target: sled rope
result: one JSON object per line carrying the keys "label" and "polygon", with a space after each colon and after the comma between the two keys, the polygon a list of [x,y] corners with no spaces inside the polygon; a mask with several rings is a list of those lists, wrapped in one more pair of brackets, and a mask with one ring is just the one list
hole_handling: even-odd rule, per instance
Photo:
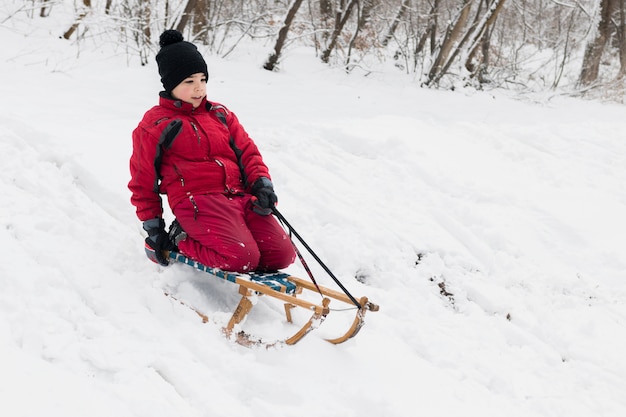
{"label": "sled rope", "polygon": [[300,261],[312,282],[315,286],[319,294],[323,297],[323,296],[322,292],[313,275],[313,274],[304,258],[300,251],[295,244],[291,238],[292,234],[290,230],[289,236],[290,240],[295,251]]}
{"label": "sled rope", "polygon": [[[273,206],[272,210],[274,214],[289,230],[301,243],[330,277],[331,277],[344,293],[358,309],[363,309],[362,305],[350,293],[339,280],[310,247],[290,224],[283,215],[279,212],[277,208]],[[311,278],[317,289],[321,292],[311,273],[309,268],[303,260],[299,250],[295,249],[302,262],[305,269]]]}

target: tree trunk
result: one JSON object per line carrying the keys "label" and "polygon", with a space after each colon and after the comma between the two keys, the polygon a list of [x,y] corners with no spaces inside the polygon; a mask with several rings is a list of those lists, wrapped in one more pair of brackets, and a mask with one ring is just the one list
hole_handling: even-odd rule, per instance
{"label": "tree trunk", "polygon": [[84,19],[91,9],[91,0],[83,0],[83,7],[79,14],[74,22],[66,32],[62,35],[64,39],[68,40],[72,35],[78,28],[82,20]]}
{"label": "tree trunk", "polygon": [[181,17],[175,29],[182,33],[189,22],[189,21],[194,14],[198,0],[188,0]]}
{"label": "tree trunk", "polygon": [[445,41],[449,48],[443,55],[441,50],[438,58],[441,57],[431,69],[426,85],[430,85],[438,83],[448,70],[452,63],[463,50],[463,48],[469,41],[468,56],[465,63],[466,67],[473,68],[473,74],[482,69],[479,65],[474,66],[472,60],[479,48],[485,46],[483,41],[491,25],[494,23],[498,13],[503,7],[505,0],[492,0],[481,18],[482,7],[478,8],[474,21],[461,38],[461,32],[469,18],[469,12],[470,6],[468,1],[464,11],[468,15],[460,17],[455,24],[453,30],[456,34],[451,34],[449,39]]}
{"label": "tree trunk", "polygon": [[[468,56],[465,63],[465,67],[474,75],[475,75],[484,70],[488,63],[488,56],[489,38],[488,34],[505,2],[505,0],[492,0],[476,31],[470,43]],[[479,49],[482,53],[480,58],[476,59]]]}
{"label": "tree trunk", "polygon": [[150,27],[151,19],[151,2],[146,1],[140,4],[140,16],[139,23],[141,30],[142,37],[140,39],[138,34],[138,38],[137,42],[140,48],[139,47],[139,52],[142,65],[146,65],[148,62],[148,57],[150,53],[151,45],[151,31]]}
{"label": "tree trunk", "polygon": [[333,11],[332,2],[329,0],[320,0],[319,3],[320,8],[319,8],[322,21],[328,22],[332,19],[332,15]]}
{"label": "tree trunk", "polygon": [[376,0],[362,0],[363,5],[360,9],[357,23],[357,27],[355,28],[354,33],[349,43],[348,52],[345,64],[346,68],[348,68],[350,63],[351,58],[352,50],[360,32],[364,28],[368,26],[371,16],[372,10],[375,6]]}
{"label": "tree trunk", "polygon": [[42,3],[42,5],[40,11],[40,17],[47,17],[49,13],[50,8],[48,8],[46,7],[48,2],[48,0],[43,0]]}
{"label": "tree trunk", "polygon": [[619,0],[619,28],[618,32],[619,44],[619,52],[620,70],[617,78],[623,78],[626,74],[626,9],[625,11],[626,4],[626,0]]}
{"label": "tree trunk", "polygon": [[193,21],[192,32],[195,38],[201,40],[205,45],[208,39],[207,35],[208,27],[208,13],[210,5],[210,0],[197,0],[193,15]]}
{"label": "tree trunk", "polygon": [[280,58],[281,52],[286,41],[289,29],[303,1],[304,0],[292,0],[292,2],[288,9],[283,25],[279,31],[278,37],[274,48],[274,52],[269,56],[263,67],[267,70],[272,71],[274,70]]}
{"label": "tree trunk", "polygon": [[434,54],[435,48],[436,32],[438,24],[439,8],[440,0],[434,0],[431,6],[428,16],[428,20],[426,28],[422,34],[419,38],[414,51],[415,58],[415,62],[417,62],[417,58],[422,52],[427,40],[430,38],[430,55]]}
{"label": "tree trunk", "polygon": [[410,4],[411,0],[403,0],[397,13],[385,36],[381,42],[383,47],[386,47],[391,39],[392,39],[399,24],[401,20],[402,20],[409,9]]}
{"label": "tree trunk", "polygon": [[321,59],[323,63],[328,63],[331,54],[337,43],[337,40],[347,21],[351,14],[353,8],[358,2],[358,0],[351,0],[345,10],[338,10],[336,14],[335,28],[331,36],[331,39],[329,44],[322,54]]}
{"label": "tree trunk", "polygon": [[463,0],[463,3],[455,21],[448,26],[445,37],[440,46],[437,54],[429,71],[428,78],[425,85],[430,85],[431,84],[440,78],[445,64],[448,60],[449,56],[455,45],[461,37],[463,29],[469,19],[469,14],[471,7],[471,0]]}
{"label": "tree trunk", "polygon": [[603,52],[609,40],[610,35],[611,13],[613,9],[613,0],[600,0],[600,19],[595,37],[586,47],[581,71],[579,81],[579,86],[588,86],[597,80],[599,73],[599,69]]}

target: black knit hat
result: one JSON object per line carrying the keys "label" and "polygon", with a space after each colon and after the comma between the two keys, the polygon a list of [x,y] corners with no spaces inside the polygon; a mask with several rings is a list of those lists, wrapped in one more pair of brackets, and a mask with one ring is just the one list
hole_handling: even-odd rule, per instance
{"label": "black knit hat", "polygon": [[208,73],[207,64],[194,44],[183,40],[183,36],[179,31],[173,30],[166,30],[160,36],[159,45],[162,47],[156,57],[161,81],[165,90],[169,93],[181,82],[186,78],[195,73],[204,73],[208,79]]}

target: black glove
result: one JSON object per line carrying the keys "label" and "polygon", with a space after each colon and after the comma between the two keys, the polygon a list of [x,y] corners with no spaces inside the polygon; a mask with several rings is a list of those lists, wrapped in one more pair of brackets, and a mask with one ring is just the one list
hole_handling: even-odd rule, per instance
{"label": "black glove", "polygon": [[261,177],[255,181],[252,187],[251,192],[254,197],[253,202],[253,210],[258,214],[266,216],[272,213],[273,208],[276,206],[278,200],[273,188],[272,182],[267,177]]}
{"label": "black glove", "polygon": [[165,223],[163,219],[158,218],[148,220],[143,223],[143,227],[149,235],[145,240],[145,248],[147,257],[154,262],[164,266],[170,265],[165,253],[165,251],[172,251],[177,249],[175,245],[169,240],[169,235],[165,230]]}

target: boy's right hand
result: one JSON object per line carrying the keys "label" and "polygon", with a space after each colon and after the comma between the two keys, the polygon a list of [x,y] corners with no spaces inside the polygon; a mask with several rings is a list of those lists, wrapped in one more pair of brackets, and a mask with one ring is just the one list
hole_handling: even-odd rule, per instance
{"label": "boy's right hand", "polygon": [[165,230],[165,224],[163,219],[156,218],[148,220],[143,223],[143,227],[149,235],[145,240],[146,255],[152,261],[164,266],[168,266],[169,262],[166,256],[166,251],[176,250],[175,245],[169,240],[169,235]]}

